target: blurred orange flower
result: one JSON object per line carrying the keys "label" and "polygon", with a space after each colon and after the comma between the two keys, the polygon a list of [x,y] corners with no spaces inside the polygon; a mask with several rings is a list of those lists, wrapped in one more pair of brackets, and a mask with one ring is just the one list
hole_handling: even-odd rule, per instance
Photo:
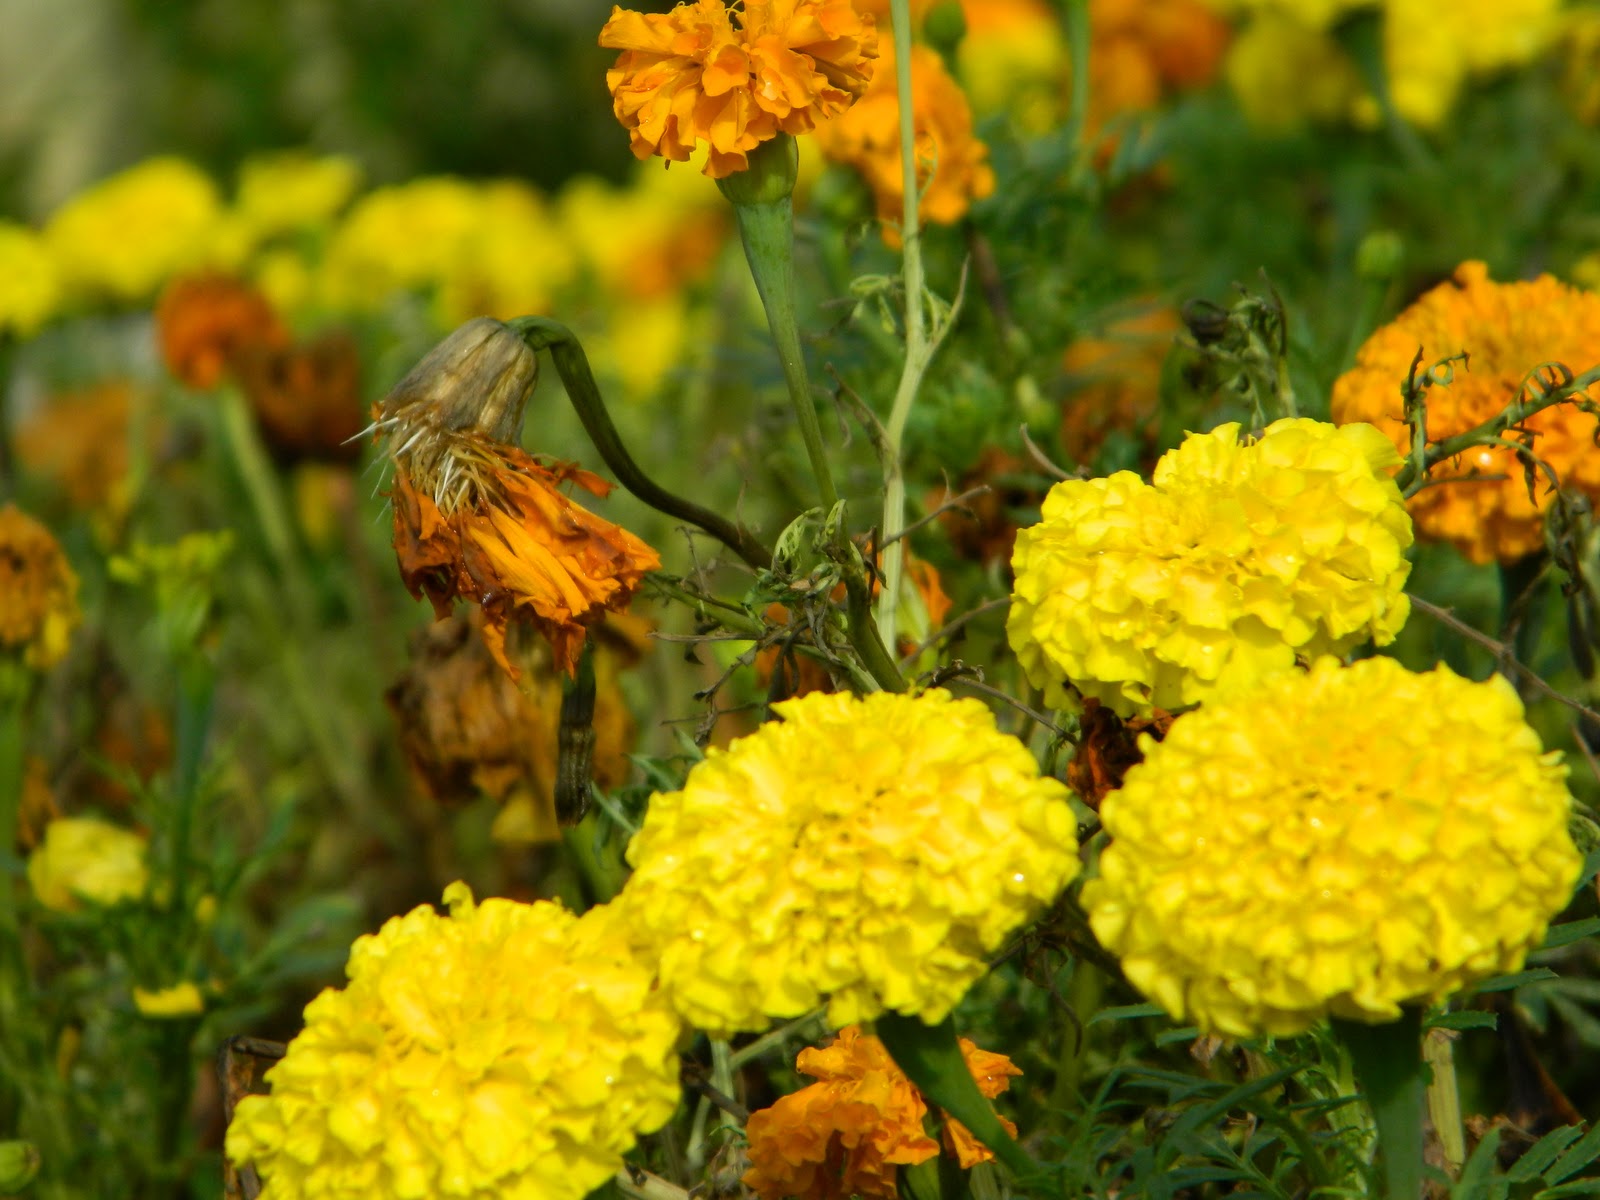
{"label": "blurred orange flower", "polygon": [[623,51],[607,77],[616,116],[631,135],[632,152],[641,160],[657,154],[671,161],[687,161],[700,141],[711,151],[703,173],[719,179],[747,168],[747,153],[779,133],[808,133],[818,121],[841,113],[866,89],[878,47],[873,20],[863,19],[849,0],[747,0],[739,14],[719,0],[694,0],[663,14],[643,14],[616,7],[600,34],[600,46]]}
{"label": "blurred orange flower", "polygon": [[193,388],[209,389],[221,382],[237,352],[250,347],[282,348],[288,344],[289,333],[266,298],[249,284],[226,275],[204,274],[177,278],[164,290],[155,313],[157,336],[163,361],[174,377]]}
{"label": "blurred orange flower", "polygon": [[448,614],[457,596],[479,604],[484,613],[484,640],[497,661],[515,679],[520,674],[505,654],[507,621],[528,621],[551,641],[556,668],[572,674],[589,628],[609,611],[625,609],[645,574],[661,565],[657,553],[637,537],[576,504],[558,489],[567,482],[603,498],[612,485],[573,464],[542,465],[523,451],[482,438],[468,439],[476,479],[465,500],[443,512],[427,489],[418,490],[403,466],[397,466],[392,497],[395,547],[404,583],[416,598],[426,594],[440,619]]}
{"label": "blurred orange flower", "polygon": [[[1428,438],[1434,442],[1461,433],[1496,415],[1513,399],[1530,372],[1543,363],[1560,362],[1578,373],[1600,363],[1600,295],[1571,287],[1546,274],[1531,282],[1494,283],[1482,262],[1468,261],[1458,268],[1453,279],[1432,289],[1366,341],[1353,367],[1335,383],[1330,410],[1335,423],[1368,422],[1385,431],[1402,454],[1409,452],[1409,430],[1402,418],[1401,389],[1420,347],[1423,370],[1451,355],[1467,353],[1470,360],[1455,365],[1453,382],[1426,391]],[[1542,475],[1530,495],[1523,466],[1511,450],[1483,446],[1434,469],[1429,484],[1406,502],[1421,535],[1451,542],[1472,562],[1513,562],[1543,546],[1543,515],[1554,495]],[[1600,500],[1600,456],[1595,450],[1597,419],[1568,402],[1541,411],[1522,424],[1536,436],[1532,451],[1554,469],[1561,485]],[[1600,385],[1585,394],[1600,402]]]}
{"label": "blurred orange flower", "polygon": [[[965,215],[973,201],[992,194],[996,176],[988,162],[988,147],[974,135],[972,111],[964,92],[947,71],[938,53],[921,44],[912,46],[912,97],[921,219],[952,225]],[[857,169],[872,190],[887,242],[897,243],[904,195],[899,132],[899,109],[892,42],[885,40],[877,73],[865,95],[853,108],[818,128],[818,141],[825,155]]]}
{"label": "blurred orange flower", "polygon": [[[938,1153],[939,1147],[923,1130],[926,1101],[877,1040],[848,1025],[829,1047],[801,1051],[796,1070],[820,1080],[751,1115],[746,1127],[751,1165],[742,1182],[764,1200],[790,1196],[805,1200],[844,1200],[855,1195],[867,1200],[890,1200],[897,1196],[897,1167],[923,1162]],[[963,1037],[960,1046],[982,1094],[992,1098],[1009,1087],[1009,1077],[1022,1073],[1007,1057],[982,1050]],[[964,1168],[994,1157],[956,1121],[945,1120],[946,1143]],[[1001,1118],[1008,1131],[1015,1133],[1015,1126]]]}
{"label": "blurred orange flower", "polygon": [[[116,380],[81,391],[52,396],[18,423],[14,439],[18,458],[29,471],[52,480],[79,511],[120,510],[126,497],[135,396],[130,384]],[[139,425],[150,442],[147,420]]]}
{"label": "blurred orange flower", "polygon": [[1201,0],[1091,0],[1090,15],[1092,33],[1090,126],[1099,127],[1119,113],[1151,110],[1170,92],[1202,87],[1215,77],[1232,36],[1229,24]]}
{"label": "blurred orange flower", "polygon": [[1061,441],[1066,453],[1079,463],[1091,463],[1112,431],[1129,434],[1153,451],[1159,416],[1159,386],[1165,358],[1182,326],[1175,310],[1152,306],[1131,316],[1112,321],[1096,336],[1082,337],[1069,344],[1061,363],[1071,390],[1063,405]]}
{"label": "blurred orange flower", "polygon": [[336,331],[294,346],[262,344],[241,346],[232,359],[233,371],[251,406],[266,444],[279,459],[348,461],[359,457],[360,447],[354,440],[366,424],[361,398],[361,366],[356,343],[348,334]]}

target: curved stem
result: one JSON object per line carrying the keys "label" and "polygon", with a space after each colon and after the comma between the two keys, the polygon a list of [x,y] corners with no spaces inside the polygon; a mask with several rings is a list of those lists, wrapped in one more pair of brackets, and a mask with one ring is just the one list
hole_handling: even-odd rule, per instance
{"label": "curved stem", "polygon": [[749,529],[670,492],[649,478],[629,454],[606,408],[582,346],[571,330],[558,322],[542,317],[521,317],[507,323],[533,351],[548,350],[577,415],[604,462],[632,495],[659,512],[689,522],[715,537],[747,563],[758,570],[770,568],[773,555]]}

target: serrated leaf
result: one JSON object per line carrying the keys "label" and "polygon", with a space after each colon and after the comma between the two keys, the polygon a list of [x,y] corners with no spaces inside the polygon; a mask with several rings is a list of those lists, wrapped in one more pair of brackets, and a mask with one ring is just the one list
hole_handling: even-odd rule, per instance
{"label": "serrated leaf", "polygon": [[1507,1178],[1515,1182],[1526,1182],[1536,1180],[1576,1141],[1582,1136],[1582,1126],[1563,1126],[1546,1135],[1529,1148],[1507,1172]]}

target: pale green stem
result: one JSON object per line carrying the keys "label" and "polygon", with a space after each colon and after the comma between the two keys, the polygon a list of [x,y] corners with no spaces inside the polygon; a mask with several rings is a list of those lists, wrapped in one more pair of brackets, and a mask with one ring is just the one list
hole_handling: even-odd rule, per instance
{"label": "pale green stem", "polygon": [[1436,1029],[1426,1033],[1423,1044],[1424,1059],[1432,1071],[1427,1093],[1428,1112],[1438,1138],[1448,1172],[1452,1178],[1457,1178],[1466,1157],[1465,1139],[1453,1052],[1454,1038],[1448,1030]]}
{"label": "pale green stem", "polygon": [[915,116],[912,102],[911,25],[909,0],[890,0],[895,50],[903,195],[902,225],[903,280],[905,292],[905,359],[885,431],[885,495],[880,537],[883,548],[883,585],[878,602],[877,620],[885,646],[895,645],[898,602],[904,561],[904,546],[899,537],[905,526],[905,487],[901,455],[904,430],[930,356],[924,312],[924,281],[920,242],[919,205],[915,151]]}

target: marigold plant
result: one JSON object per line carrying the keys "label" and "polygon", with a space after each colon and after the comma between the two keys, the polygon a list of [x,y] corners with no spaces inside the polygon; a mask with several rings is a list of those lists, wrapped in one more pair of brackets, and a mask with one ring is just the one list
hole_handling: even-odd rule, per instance
{"label": "marigold plant", "polygon": [[1334,426],[1306,419],[1285,419],[1270,425],[1258,440],[1241,440],[1238,424],[1225,424],[1161,456],[1149,485],[1130,472],[1056,484],[1044,501],[1041,523],[1019,532],[1012,562],[1017,577],[1006,630],[1030,682],[1056,707],[1074,707],[1079,695],[1096,698],[1121,715],[1190,706],[1322,653],[1343,653],[1371,639],[1382,645],[1393,639],[1410,610],[1404,591],[1412,533],[1398,490],[1384,472],[1399,456],[1372,426]]}
{"label": "marigold plant", "polygon": [[1570,802],[1558,754],[1545,754],[1511,685],[1499,675],[1475,684],[1442,667],[1419,675],[1384,657],[1345,666],[1327,657],[1306,673],[1289,671],[1177,719],[1160,743],[1141,738],[1146,758],[1102,804],[1101,817],[1112,839],[1082,897],[1095,933],[1121,960],[1128,979],[1175,1017],[1227,1036],[1298,1034],[1326,1015],[1379,1023],[1396,1018],[1402,1004],[1435,1001],[1479,979],[1516,970],[1570,896],[1582,861],[1567,831]]}
{"label": "marigold plant", "polygon": [[346,988],[325,990],[306,1008],[304,1029],[266,1077],[273,1091],[241,1100],[227,1134],[227,1153],[235,1163],[255,1163],[265,1179],[263,1200],[336,1200],[343,1197],[452,1195],[474,1200],[504,1197],[581,1198],[614,1174],[639,1133],[652,1131],[670,1118],[678,1098],[677,1024],[651,983],[650,972],[631,958],[604,908],[579,918],[550,902],[475,901],[464,883],[446,888],[447,917],[423,905],[357,941],[351,950]]}
{"label": "marigold plant", "polygon": [[671,161],[687,161],[699,142],[710,147],[704,174],[719,179],[746,168],[748,152],[779,133],[800,134],[810,132],[818,121],[841,114],[867,88],[879,46],[873,20],[858,13],[850,0],[747,0],[738,13],[719,0],[681,3],[667,14],[643,14],[616,7],[600,35],[599,45],[622,52],[607,78],[617,118],[630,133],[633,152],[641,160],[656,154]]}
{"label": "marigold plant", "polygon": [[[827,1048],[801,1050],[795,1068],[818,1081],[751,1115],[746,1127],[751,1165],[741,1181],[764,1200],[794,1197],[804,1200],[891,1200],[898,1195],[898,1167],[925,1161],[939,1152],[939,1144],[923,1132],[928,1104],[875,1037],[862,1034],[858,1026],[846,1026]],[[979,1049],[970,1039],[961,1038],[959,1045],[982,1095],[991,1099],[1009,1088],[1010,1078],[1022,1074],[1007,1056]],[[944,1119],[944,1142],[964,1169],[994,1158],[958,1121]],[[1003,1126],[1014,1136],[1015,1125],[1001,1117]]]}
{"label": "marigold plant", "polygon": [[65,912],[78,910],[86,904],[108,906],[141,898],[148,883],[145,837],[95,817],[70,817],[53,820],[46,826],[42,842],[28,858],[27,875],[36,900],[48,909]]}
{"label": "marigold plant", "polygon": [[44,525],[11,504],[0,509],[0,654],[17,655],[27,667],[40,671],[55,665],[67,654],[71,632],[82,620],[77,598],[78,580],[58,541]]}
{"label": "marigold plant", "polygon": [[[1461,433],[1495,416],[1512,401],[1534,369],[1548,362],[1562,362],[1576,373],[1600,364],[1600,295],[1571,287],[1546,274],[1532,281],[1501,284],[1491,280],[1483,262],[1466,262],[1458,268],[1453,279],[1434,288],[1366,340],[1353,367],[1336,382],[1332,396],[1333,420],[1369,422],[1383,430],[1400,450],[1409,450],[1411,433],[1404,419],[1400,390],[1421,348],[1423,369],[1456,354],[1470,356],[1454,368],[1450,384],[1427,389],[1427,433],[1431,442]],[[1483,446],[1432,470],[1430,484],[1407,502],[1421,535],[1450,542],[1474,562],[1512,562],[1543,547],[1543,515],[1555,495],[1541,472],[1530,492],[1523,465],[1511,449]],[[1600,500],[1600,456],[1593,451],[1598,419],[1565,402],[1529,416],[1520,426],[1533,434],[1532,451],[1553,469],[1561,484]],[[1600,401],[1600,386],[1585,395]]]}
{"label": "marigold plant", "polygon": [[979,702],[934,690],[922,694],[810,695],[773,706],[780,718],[695,765],[681,791],[655,795],[627,857],[635,870],[618,901],[650,955],[659,958],[662,985],[685,1020],[709,1031],[755,1030],[829,1000],[829,1020],[840,1026],[891,1010],[938,1023],[987,968],[987,959],[1005,936],[1053,899],[1078,868],[1073,819],[1062,784],[1040,775],[1032,754],[1018,740],[997,730],[992,713]]}

